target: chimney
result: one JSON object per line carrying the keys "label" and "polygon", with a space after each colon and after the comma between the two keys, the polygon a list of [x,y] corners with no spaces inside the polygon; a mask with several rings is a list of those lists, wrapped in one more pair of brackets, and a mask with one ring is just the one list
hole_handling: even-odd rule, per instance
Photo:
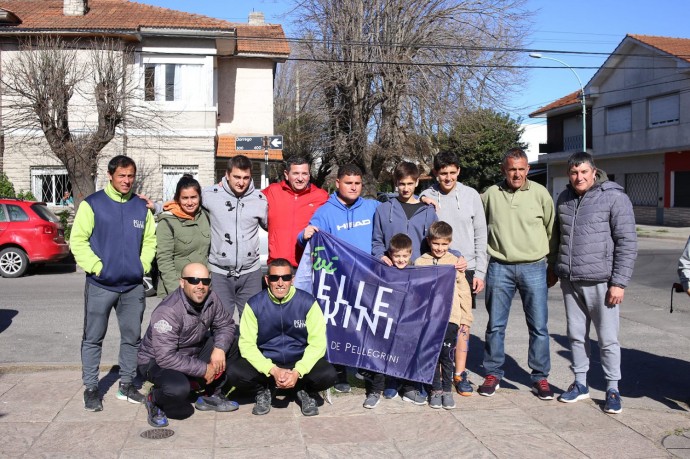
{"label": "chimney", "polygon": [[66,16],[84,16],[89,10],[88,4],[88,0],[63,0],[63,14]]}
{"label": "chimney", "polygon": [[249,13],[249,25],[262,25],[266,22],[265,21],[264,13],[256,11],[253,11]]}

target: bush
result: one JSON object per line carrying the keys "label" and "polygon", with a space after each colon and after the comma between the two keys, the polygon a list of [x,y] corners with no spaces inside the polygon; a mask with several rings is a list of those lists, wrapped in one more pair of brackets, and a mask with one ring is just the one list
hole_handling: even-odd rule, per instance
{"label": "bush", "polygon": [[10,198],[15,197],[15,193],[13,184],[9,180],[7,176],[3,173],[0,173],[0,197],[6,197]]}
{"label": "bush", "polygon": [[64,236],[65,240],[69,240],[71,233],[72,225],[68,223],[71,213],[69,210],[64,210],[55,214],[59,217],[61,225],[64,231]]}
{"label": "bush", "polygon": [[38,200],[36,198],[31,191],[25,191],[21,190],[17,193],[16,198],[28,201],[34,201]]}

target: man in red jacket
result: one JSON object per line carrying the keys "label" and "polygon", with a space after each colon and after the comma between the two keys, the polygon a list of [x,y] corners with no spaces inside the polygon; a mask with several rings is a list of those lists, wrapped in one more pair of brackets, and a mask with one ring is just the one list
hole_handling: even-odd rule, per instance
{"label": "man in red jacket", "polygon": [[310,165],[303,157],[291,157],[286,161],[285,180],[278,183],[272,184],[262,191],[268,201],[268,242],[269,250],[268,263],[276,259],[283,258],[288,260],[293,267],[297,266],[302,255],[303,249],[297,241],[297,236],[308,224],[315,211],[328,200],[328,193],[310,183]]}

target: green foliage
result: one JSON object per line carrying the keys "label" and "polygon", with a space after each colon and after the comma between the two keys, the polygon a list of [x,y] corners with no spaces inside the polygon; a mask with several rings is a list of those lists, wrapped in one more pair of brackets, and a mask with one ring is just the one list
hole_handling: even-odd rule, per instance
{"label": "green foliage", "polygon": [[71,217],[71,212],[68,210],[64,210],[55,214],[60,218],[61,225],[64,231],[64,237],[67,242],[70,238],[72,226],[69,222],[69,218]]}
{"label": "green foliage", "polygon": [[0,197],[15,197],[15,191],[13,185],[8,178],[4,173],[0,173]]}
{"label": "green foliage", "polygon": [[443,134],[438,138],[439,152],[447,151],[457,154],[461,164],[461,174],[459,180],[463,183],[476,189],[481,192],[502,179],[501,161],[505,152],[514,147],[527,148],[526,144],[520,142],[520,138],[524,130],[520,125],[519,120],[512,120],[509,115],[499,113],[489,109],[480,109],[462,115],[453,126],[448,134]]}
{"label": "green foliage", "polygon": [[21,190],[17,193],[16,198],[21,199],[28,201],[34,201],[38,200],[36,198],[30,190],[24,191],[25,190]]}

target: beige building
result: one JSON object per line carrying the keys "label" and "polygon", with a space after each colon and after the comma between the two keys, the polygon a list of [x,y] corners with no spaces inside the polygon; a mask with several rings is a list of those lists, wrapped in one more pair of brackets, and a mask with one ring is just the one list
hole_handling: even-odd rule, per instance
{"label": "beige building", "polygon": [[[50,33],[71,40],[75,38],[86,41],[93,37],[111,37],[135,46],[134,60],[131,66],[132,81],[139,91],[138,109],[157,113],[162,121],[148,126],[124,125],[102,152],[95,187],[100,190],[107,180],[105,165],[109,158],[117,154],[126,154],[136,160],[138,167],[139,191],[157,200],[169,200],[182,173],[192,173],[204,186],[214,183],[222,173],[228,157],[237,154],[236,138],[273,135],[273,83],[276,65],[289,57],[289,47],[281,25],[264,24],[262,13],[252,13],[247,24],[238,24],[203,16],[121,0],[2,0],[0,4],[0,63],[4,78],[5,66],[18,52],[18,38]],[[55,204],[70,186],[65,168],[51,153],[38,126],[21,129],[4,129],[0,146],[0,168],[15,185],[15,189],[31,190],[38,199]],[[240,151],[256,160],[255,186],[261,186],[264,155],[262,151]],[[70,116],[70,128],[77,131],[89,127],[89,116]],[[5,128],[13,115],[4,102],[0,118]],[[280,149],[269,150],[269,159],[276,161],[283,160]],[[89,104],[88,95],[81,100],[73,99],[74,107]],[[35,142],[26,142],[27,135],[34,138]]]}

